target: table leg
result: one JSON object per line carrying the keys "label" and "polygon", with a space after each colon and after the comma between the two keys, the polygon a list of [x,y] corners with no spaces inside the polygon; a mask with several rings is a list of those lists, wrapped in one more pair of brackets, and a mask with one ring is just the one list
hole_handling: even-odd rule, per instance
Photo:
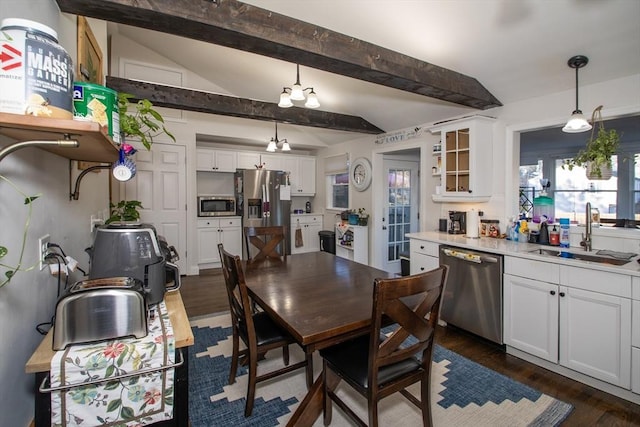
{"label": "table leg", "polygon": [[321,414],[323,407],[323,376],[320,375],[309,390],[307,394],[294,413],[288,422],[286,427],[311,427]]}

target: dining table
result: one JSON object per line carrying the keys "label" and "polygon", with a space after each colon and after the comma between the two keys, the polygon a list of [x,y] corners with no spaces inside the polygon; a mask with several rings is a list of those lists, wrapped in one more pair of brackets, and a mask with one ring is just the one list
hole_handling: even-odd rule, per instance
{"label": "dining table", "polygon": [[[374,279],[379,278],[390,278],[396,275],[382,270],[325,252],[310,252],[288,256],[283,260],[271,260],[260,263],[244,263],[245,279],[250,297],[281,326],[288,331],[308,354],[367,333],[371,326]],[[320,374],[288,422],[287,426],[311,426],[322,412],[323,396],[323,380]]]}

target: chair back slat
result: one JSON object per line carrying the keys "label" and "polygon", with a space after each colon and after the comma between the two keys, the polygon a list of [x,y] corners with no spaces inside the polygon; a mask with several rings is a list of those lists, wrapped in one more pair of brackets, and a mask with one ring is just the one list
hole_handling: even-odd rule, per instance
{"label": "chair back slat", "polygon": [[[372,319],[373,323],[370,346],[369,358],[370,372],[375,373],[369,377],[371,381],[377,381],[377,372],[379,368],[416,356],[422,357],[423,368],[428,369],[425,359],[430,362],[435,330],[439,313],[439,308],[443,288],[446,282],[448,267],[443,265],[438,268],[421,274],[390,279],[376,279],[374,283],[374,295]],[[381,329],[390,321],[397,325],[397,329],[387,336],[381,335]]]}
{"label": "chair back slat", "polygon": [[263,227],[244,227],[244,232],[247,255],[247,261],[250,263],[271,259],[283,260],[286,259],[286,228],[283,226],[265,226]]}

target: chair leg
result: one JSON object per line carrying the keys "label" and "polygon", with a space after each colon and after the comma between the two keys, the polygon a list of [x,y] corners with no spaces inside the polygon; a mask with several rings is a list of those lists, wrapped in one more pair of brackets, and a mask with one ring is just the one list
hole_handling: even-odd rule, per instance
{"label": "chair leg", "polygon": [[229,379],[229,384],[234,384],[237,371],[239,356],[239,340],[238,335],[235,331],[233,332],[232,343],[233,348],[232,353],[232,358]]}
{"label": "chair leg", "polygon": [[378,402],[376,396],[371,396],[368,400],[368,411],[369,427],[378,427]]}
{"label": "chair leg", "polygon": [[290,361],[289,352],[289,345],[286,345],[282,347],[283,353],[283,361],[285,366],[288,366]]}
{"label": "chair leg", "polygon": [[247,390],[247,394],[245,408],[245,417],[249,417],[251,415],[254,403],[255,394],[257,379],[256,381],[257,373],[257,357],[254,352],[249,352],[249,374]]}
{"label": "chair leg", "polygon": [[312,387],[313,383],[313,354],[305,351],[306,367],[306,376],[307,388],[309,389]]}
{"label": "chair leg", "polygon": [[421,381],[421,408],[423,423],[423,427],[431,427],[433,424],[431,407],[430,384],[430,375],[424,375]]}
{"label": "chair leg", "polygon": [[332,417],[332,402],[328,394],[328,377],[331,375],[328,373],[328,369],[326,361],[323,361],[323,369],[322,373],[323,381],[323,421],[325,426],[330,425]]}

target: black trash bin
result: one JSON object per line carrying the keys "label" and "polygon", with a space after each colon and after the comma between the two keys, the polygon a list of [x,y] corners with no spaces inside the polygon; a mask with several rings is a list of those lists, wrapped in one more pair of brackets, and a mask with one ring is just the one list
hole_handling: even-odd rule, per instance
{"label": "black trash bin", "polygon": [[330,230],[324,230],[320,231],[319,230],[320,247],[322,251],[334,254],[336,253],[335,248],[335,232]]}
{"label": "black trash bin", "polygon": [[399,252],[399,257],[401,265],[401,276],[409,276],[410,274],[410,257],[409,252],[401,252],[400,254]]}

